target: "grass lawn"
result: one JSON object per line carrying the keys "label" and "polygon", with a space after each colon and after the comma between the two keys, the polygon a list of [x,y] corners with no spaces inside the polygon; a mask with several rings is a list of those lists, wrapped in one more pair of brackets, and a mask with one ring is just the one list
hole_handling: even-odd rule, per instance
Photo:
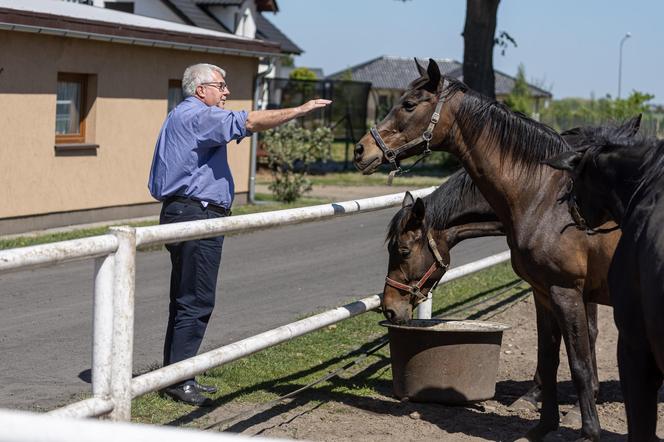
{"label": "grass lawn", "polygon": [[[353,361],[386,334],[386,329],[378,324],[383,318],[381,313],[369,312],[260,352],[229,364],[210,370],[198,379],[206,383],[216,385],[219,391],[214,397],[217,407],[230,403],[257,404],[266,402],[299,388]],[[314,386],[306,393],[322,400],[340,395],[360,397],[388,394],[391,390],[391,374],[389,360],[389,347],[385,346],[341,374]],[[476,299],[479,292],[483,297],[498,292],[499,288],[518,279],[513,272],[509,263],[504,263],[439,287],[434,294],[433,315],[440,315]],[[133,421],[157,424],[180,424],[187,421],[189,426],[202,426],[209,424],[203,420],[198,421],[186,418],[191,412],[196,413],[196,408],[162,398],[154,392],[133,401],[132,411]],[[516,293],[520,289],[514,288],[511,293]]]}
{"label": "grass lawn", "polygon": [[[389,170],[385,169],[370,175],[363,175],[355,170],[351,170],[343,172],[332,172],[319,175],[310,174],[308,177],[314,187],[317,186],[383,186],[387,185],[387,181]],[[425,169],[418,169],[417,174],[410,174],[400,175],[394,178],[392,185],[397,186],[419,187],[436,186],[440,185],[450,173],[446,170],[434,170],[434,168]],[[256,183],[266,185],[272,183],[272,177],[270,173],[266,171],[261,171],[256,178]]]}
{"label": "grass lawn", "polygon": [[[352,144],[350,148],[348,170],[339,171],[344,165],[345,159],[345,142],[335,142],[332,146],[329,162],[313,165],[310,170],[315,171],[308,175],[314,186],[373,186],[386,185],[391,166],[383,165],[379,171],[371,175],[363,175],[355,169],[352,163]],[[393,185],[397,186],[422,187],[440,185],[446,177],[460,166],[455,162],[446,159],[450,155],[442,152],[434,152],[425,161],[418,163],[413,170],[402,175],[395,177]],[[272,180],[271,174],[267,168],[259,168],[256,180],[257,184],[270,184]],[[408,169],[417,158],[410,158],[404,160],[401,164],[404,169]],[[317,171],[322,170],[326,172],[319,175]]]}

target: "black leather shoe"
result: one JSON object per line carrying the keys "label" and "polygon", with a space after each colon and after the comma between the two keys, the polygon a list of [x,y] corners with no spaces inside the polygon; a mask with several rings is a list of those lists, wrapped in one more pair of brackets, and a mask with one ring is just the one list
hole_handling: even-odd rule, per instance
{"label": "black leather shoe", "polygon": [[177,401],[200,407],[209,407],[213,405],[213,401],[211,399],[201,395],[194,385],[187,384],[179,386],[167,388],[163,390],[164,394]]}
{"label": "black leather shoe", "polygon": [[196,381],[194,381],[194,386],[198,392],[203,393],[213,394],[217,392],[217,388],[214,386],[200,384]]}

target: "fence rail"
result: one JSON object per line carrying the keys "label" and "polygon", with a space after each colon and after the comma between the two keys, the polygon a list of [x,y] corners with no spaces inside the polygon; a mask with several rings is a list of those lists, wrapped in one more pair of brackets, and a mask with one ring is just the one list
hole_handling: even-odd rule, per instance
{"label": "fence rail", "polygon": [[[112,234],[50,244],[0,251],[0,273],[89,258],[95,258],[93,305],[92,397],[52,411],[48,414],[63,417],[88,417],[109,414],[110,420],[130,421],[132,398],[157,390],[210,369],[379,307],[381,299],[376,295],[282,326],[153,371],[132,379],[132,365],[136,255],[137,247],[248,231],[272,226],[297,223],[388,208],[402,203],[404,192],[379,197],[225,218],[137,228],[125,227],[110,228]],[[449,271],[440,282],[445,282],[509,259],[509,251]],[[417,198],[433,192],[435,186],[410,192]]]}

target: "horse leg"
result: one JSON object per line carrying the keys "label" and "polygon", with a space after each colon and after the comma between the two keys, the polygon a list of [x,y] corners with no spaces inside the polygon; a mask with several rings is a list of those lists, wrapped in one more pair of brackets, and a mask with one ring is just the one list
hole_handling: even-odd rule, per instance
{"label": "horse leg", "polygon": [[542,407],[540,415],[540,422],[526,434],[527,440],[534,441],[541,440],[546,434],[557,429],[559,424],[559,412],[557,400],[557,373],[559,362],[559,358],[561,335],[560,329],[553,315],[541,301],[543,295],[535,293],[535,303],[537,319],[538,361],[536,376],[540,379],[542,402]]}
{"label": "horse leg", "polygon": [[584,306],[580,290],[553,286],[551,290],[551,305],[564,337],[573,382],[577,391],[581,412],[582,423],[581,430],[583,440],[592,441],[598,441],[601,431],[594,398],[593,383],[594,372],[590,346],[588,323]]}
{"label": "horse leg", "polygon": [[[596,340],[598,335],[597,316],[598,306],[594,303],[588,303],[586,306],[586,316],[588,324],[590,347],[593,369],[592,385],[595,401],[596,403],[599,391],[599,385],[596,355]],[[562,420],[562,424],[569,427],[577,428],[581,426],[582,422],[579,402],[577,401],[572,409],[567,412]]]}
{"label": "horse leg", "polygon": [[620,333],[618,344],[618,360],[621,388],[623,392],[628,428],[628,441],[633,442],[646,442],[659,440],[656,436],[658,390],[662,383],[662,376],[650,353],[646,339],[639,339],[638,346],[627,342],[623,333]]}

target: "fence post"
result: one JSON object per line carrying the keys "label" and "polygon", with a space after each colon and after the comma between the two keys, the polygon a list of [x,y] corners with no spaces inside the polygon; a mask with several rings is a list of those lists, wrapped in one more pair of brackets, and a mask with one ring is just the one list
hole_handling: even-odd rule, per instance
{"label": "fence post", "polygon": [[110,232],[118,238],[118,249],[115,255],[114,265],[115,269],[113,297],[113,341],[112,362],[111,395],[114,405],[114,410],[110,413],[110,418],[115,421],[129,421],[131,417],[131,402],[132,396],[131,387],[133,360],[134,297],[135,293],[136,232],[134,228],[127,226],[109,228]]}
{"label": "fence post", "polygon": [[106,256],[95,259],[93,311],[93,335],[92,366],[91,375],[93,396],[108,399],[111,393],[111,376],[113,328],[113,302],[114,262],[115,258],[114,253]]}
{"label": "fence post", "polygon": [[432,311],[432,291],[427,292],[427,299],[419,304],[416,308],[415,315],[415,319],[431,319]]}

